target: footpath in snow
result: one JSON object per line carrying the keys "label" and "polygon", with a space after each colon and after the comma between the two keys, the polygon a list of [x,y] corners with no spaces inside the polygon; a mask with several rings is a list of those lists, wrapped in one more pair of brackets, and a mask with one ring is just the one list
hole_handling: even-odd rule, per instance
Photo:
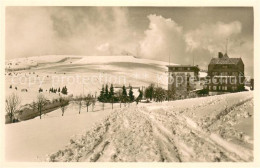
{"label": "footpath in snow", "polygon": [[132,104],[128,107],[117,109],[107,117],[100,123],[79,137],[71,139],[66,147],[56,151],[47,157],[47,161],[58,162],[64,161],[97,162],[107,161],[120,162],[134,162],[138,161],[147,162],[153,161],[166,162],[244,162],[253,161],[253,92],[244,92],[222,95],[218,96],[159,103],[143,104],[136,105]]}

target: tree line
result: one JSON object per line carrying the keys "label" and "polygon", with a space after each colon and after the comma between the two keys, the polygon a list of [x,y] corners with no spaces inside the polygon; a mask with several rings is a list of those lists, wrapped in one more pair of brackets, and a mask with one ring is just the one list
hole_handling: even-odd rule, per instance
{"label": "tree line", "polygon": [[142,98],[143,97],[143,93],[140,89],[138,90],[139,94],[140,95],[136,98],[135,98],[132,86],[129,86],[129,90],[127,93],[127,89],[124,84],[122,87],[119,91],[115,92],[113,84],[110,85],[110,88],[107,83],[105,86],[103,84],[101,91],[100,90],[100,94],[98,97],[98,101],[104,103],[119,103],[117,102],[124,103],[131,103],[135,101],[138,103]]}
{"label": "tree line", "polygon": [[[65,95],[69,94],[68,93],[68,90],[66,86],[64,86],[64,88],[63,86],[61,90],[59,86],[59,88],[53,88],[52,86],[49,90],[49,93],[57,93],[55,92],[61,93]],[[39,88],[38,92],[39,90],[39,93],[43,92],[43,89],[41,88]]]}

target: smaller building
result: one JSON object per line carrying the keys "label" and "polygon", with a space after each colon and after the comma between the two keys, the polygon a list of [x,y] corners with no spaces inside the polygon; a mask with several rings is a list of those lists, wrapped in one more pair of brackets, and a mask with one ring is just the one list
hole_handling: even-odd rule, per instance
{"label": "smaller building", "polygon": [[168,65],[168,71],[169,75],[168,82],[168,90],[173,92],[174,94],[179,95],[187,95],[188,92],[196,89],[196,81],[198,80],[199,76],[199,70],[200,70],[198,66],[184,65]]}

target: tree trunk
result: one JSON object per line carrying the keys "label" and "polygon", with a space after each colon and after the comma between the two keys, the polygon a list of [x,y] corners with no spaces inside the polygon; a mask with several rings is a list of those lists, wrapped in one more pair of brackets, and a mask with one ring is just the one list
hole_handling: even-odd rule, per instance
{"label": "tree trunk", "polygon": [[10,120],[12,124],[13,122],[13,115],[11,111],[10,116]]}
{"label": "tree trunk", "polygon": [[41,108],[39,108],[40,116],[40,120],[41,118]]}

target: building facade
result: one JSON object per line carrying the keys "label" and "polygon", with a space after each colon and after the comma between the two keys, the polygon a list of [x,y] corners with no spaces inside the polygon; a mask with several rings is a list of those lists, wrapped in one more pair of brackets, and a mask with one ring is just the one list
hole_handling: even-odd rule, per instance
{"label": "building facade", "polygon": [[199,68],[198,66],[184,65],[169,65],[168,68],[169,77],[168,80],[168,90],[173,92],[174,94],[179,95],[184,95],[190,91],[195,90],[196,88],[196,83],[194,83],[198,80],[199,74]]}
{"label": "building facade", "polygon": [[236,92],[244,90],[244,64],[241,58],[229,58],[227,54],[223,55],[220,51],[218,54],[218,58],[212,58],[208,66],[207,86],[207,90],[208,88],[210,94],[228,92]]}

